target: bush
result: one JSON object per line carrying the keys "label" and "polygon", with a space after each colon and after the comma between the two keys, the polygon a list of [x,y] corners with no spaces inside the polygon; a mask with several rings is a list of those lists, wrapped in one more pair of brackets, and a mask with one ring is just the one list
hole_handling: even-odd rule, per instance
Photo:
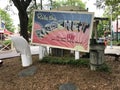
{"label": "bush", "polygon": [[105,63],[103,64],[99,67],[98,66],[96,70],[98,71],[105,72],[111,72],[110,66],[109,68],[108,65],[106,65]]}
{"label": "bush", "polygon": [[12,40],[5,40],[3,43],[6,45],[12,42],[10,41]]}
{"label": "bush", "polygon": [[[88,57],[87,59],[83,58],[78,59],[80,60],[75,60],[74,57],[55,57],[51,56],[47,56],[43,58],[44,59],[39,62],[43,63],[47,63],[54,64],[67,65],[78,66],[76,67],[80,66],[85,67],[89,67],[90,66]],[[111,72],[111,70],[105,63],[101,66],[98,66],[96,70],[96,71],[105,72]]]}
{"label": "bush", "polygon": [[83,59],[75,60],[74,58],[68,57],[58,57],[46,56],[48,57],[44,57],[43,60],[39,61],[41,62],[53,64],[60,64],[65,65],[65,64],[77,66],[87,66],[85,67],[89,66],[89,60],[87,59]]}
{"label": "bush", "polygon": [[[112,43],[112,44],[116,46],[120,45],[120,41],[116,42],[118,41],[113,40]],[[111,43],[111,41],[109,41],[108,44],[109,46]]]}

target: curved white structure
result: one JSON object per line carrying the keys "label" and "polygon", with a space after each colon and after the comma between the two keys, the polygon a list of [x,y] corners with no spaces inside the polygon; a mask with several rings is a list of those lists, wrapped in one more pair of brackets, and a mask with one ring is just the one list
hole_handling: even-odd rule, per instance
{"label": "curved white structure", "polygon": [[19,52],[21,54],[22,64],[23,67],[30,66],[32,63],[32,58],[30,48],[28,42],[21,36],[11,36],[11,38],[13,42],[13,44],[17,52]]}

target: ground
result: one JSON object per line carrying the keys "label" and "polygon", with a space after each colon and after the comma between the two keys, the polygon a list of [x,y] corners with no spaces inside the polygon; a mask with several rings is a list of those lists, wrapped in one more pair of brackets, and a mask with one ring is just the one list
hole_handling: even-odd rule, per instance
{"label": "ground", "polygon": [[33,65],[31,66],[35,66],[37,67],[37,71],[34,75],[30,76],[22,77],[18,76],[18,73],[22,70],[26,68],[24,67],[22,67],[20,59],[20,57],[11,58],[7,59],[4,60],[3,64],[0,68],[0,90],[59,90],[59,86],[64,83],[72,83],[76,85],[79,89],[80,90],[120,90],[120,62],[114,60],[114,57],[109,56],[105,56],[105,63],[110,66],[112,70],[111,73],[101,72],[95,71],[91,71],[90,68],[83,67],[79,67],[68,65],[61,65],[51,64],[39,63],[38,61],[38,57],[39,56],[35,55],[33,57]]}

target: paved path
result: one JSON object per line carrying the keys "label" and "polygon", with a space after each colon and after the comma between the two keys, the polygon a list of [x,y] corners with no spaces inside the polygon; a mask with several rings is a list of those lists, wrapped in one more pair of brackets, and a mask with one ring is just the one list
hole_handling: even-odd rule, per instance
{"label": "paved path", "polygon": [[112,46],[107,46],[105,49],[104,53],[107,54],[115,54],[120,55],[120,46],[114,46],[110,47]]}
{"label": "paved path", "polygon": [[[11,57],[20,56],[20,53],[17,53],[15,49],[7,51],[1,51],[0,54],[0,59],[10,58]],[[37,54],[38,54],[39,48],[39,46],[30,46],[31,52],[32,55]]]}
{"label": "paved path", "polygon": [[[15,49],[13,50],[2,52],[0,52],[0,59],[10,58],[11,57],[20,56],[20,53],[17,53]],[[104,53],[107,54],[115,54],[120,55],[120,46],[112,46],[112,48],[109,46],[108,45],[105,49]],[[32,55],[40,53],[39,52],[39,46],[30,46],[31,52]]]}

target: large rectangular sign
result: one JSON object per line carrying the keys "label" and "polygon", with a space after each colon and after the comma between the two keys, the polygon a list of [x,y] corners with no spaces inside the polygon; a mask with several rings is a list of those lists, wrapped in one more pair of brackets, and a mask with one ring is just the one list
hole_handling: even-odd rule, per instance
{"label": "large rectangular sign", "polygon": [[74,50],[86,52],[89,52],[89,46],[91,34],[92,31],[93,21],[94,14],[89,12],[77,12],[59,11],[35,11],[34,14],[33,21],[32,34],[32,38],[31,36],[32,43],[47,46],[58,48]]}

